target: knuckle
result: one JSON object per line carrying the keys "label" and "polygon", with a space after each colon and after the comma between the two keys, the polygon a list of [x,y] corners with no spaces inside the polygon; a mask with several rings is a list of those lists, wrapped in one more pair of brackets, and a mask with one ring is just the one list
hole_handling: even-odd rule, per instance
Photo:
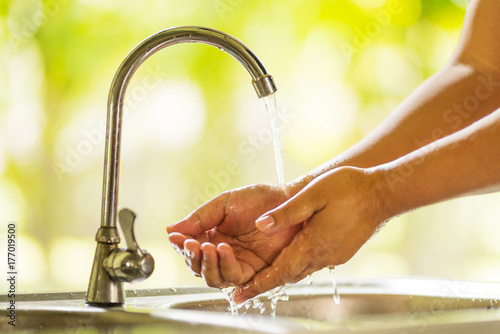
{"label": "knuckle", "polygon": [[293,207],[290,205],[285,205],[282,209],[282,215],[284,220],[283,223],[287,225],[293,222],[294,220],[295,215],[295,211]]}

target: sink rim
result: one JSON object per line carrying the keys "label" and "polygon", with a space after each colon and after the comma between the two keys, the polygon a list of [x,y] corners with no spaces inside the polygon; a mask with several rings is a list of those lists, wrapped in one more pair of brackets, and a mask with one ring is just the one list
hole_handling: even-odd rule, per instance
{"label": "sink rim", "polygon": [[[467,298],[500,299],[500,282],[481,282],[438,278],[416,277],[411,277],[344,279],[337,279],[337,285],[340,293],[403,295]],[[177,287],[153,289],[126,289],[127,300],[137,298],[148,297],[211,294],[222,294],[219,289],[215,288],[199,286]],[[86,292],[82,291],[75,292],[52,292],[22,293],[16,294],[16,302],[74,300],[85,299]],[[318,281],[310,285],[303,283],[299,283],[287,286],[287,293],[298,293],[309,288],[315,290],[324,289],[326,294],[332,287],[331,281]],[[11,298],[6,294],[0,296],[0,302],[9,302]]]}

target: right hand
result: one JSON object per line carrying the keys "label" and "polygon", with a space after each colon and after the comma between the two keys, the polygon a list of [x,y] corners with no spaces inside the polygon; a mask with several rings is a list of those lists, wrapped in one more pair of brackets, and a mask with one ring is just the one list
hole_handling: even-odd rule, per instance
{"label": "right hand", "polygon": [[255,220],[264,213],[280,205],[305,186],[306,180],[282,186],[263,184],[253,185],[225,192],[203,205],[184,219],[167,227],[170,242],[185,252],[186,262],[191,271],[197,276],[201,275],[209,286],[220,288],[247,283],[257,272],[271,264],[281,251],[289,244],[300,229],[302,225],[294,225],[270,236],[256,228]]}
{"label": "right hand", "polygon": [[289,283],[297,282],[316,271],[328,266],[336,266],[349,260],[362,246],[391,216],[387,203],[394,203],[387,200],[393,195],[388,189],[387,182],[384,174],[353,167],[341,167],[324,173],[317,177],[294,196],[276,208],[265,213],[256,223],[257,228],[270,236],[293,227],[300,227],[291,243],[276,256],[272,264],[259,271],[249,282],[235,290],[233,296],[235,303],[241,303],[273,288]]}

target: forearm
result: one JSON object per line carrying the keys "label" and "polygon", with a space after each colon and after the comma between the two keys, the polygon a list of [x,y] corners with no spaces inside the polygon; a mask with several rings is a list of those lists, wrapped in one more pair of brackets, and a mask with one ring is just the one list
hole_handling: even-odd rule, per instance
{"label": "forearm", "polygon": [[500,9],[500,1],[492,0],[472,0],[468,6],[462,33],[456,49],[447,66],[425,82],[412,94],[379,126],[363,140],[345,152],[311,172],[310,176],[314,177],[339,166],[371,167],[394,160],[425,145],[462,129],[500,107],[500,46],[498,16]]}
{"label": "forearm", "polygon": [[464,129],[389,163],[367,169],[367,173],[372,173],[377,180],[376,185],[384,204],[387,219],[411,210],[427,205],[462,196],[496,191],[500,190],[500,147],[498,143],[500,139],[500,109]]}
{"label": "forearm", "polygon": [[314,177],[334,168],[342,166],[371,167],[392,161],[417,149],[460,130],[487,115],[500,106],[500,73],[494,71],[478,70],[472,66],[459,63],[453,63],[426,81],[403,102],[392,114],[371,133],[361,141],[343,153],[312,171],[310,175]]}
{"label": "forearm", "polygon": [[341,166],[350,166],[366,168],[390,162],[430,143],[457,132],[489,114],[500,107],[500,46],[498,16],[500,9],[500,1],[492,0],[472,0],[468,7],[464,23],[464,28],[457,47],[447,66],[427,80],[404,101],[389,117],[366,137],[354,146],[300,178],[298,184],[304,185],[323,173]]}

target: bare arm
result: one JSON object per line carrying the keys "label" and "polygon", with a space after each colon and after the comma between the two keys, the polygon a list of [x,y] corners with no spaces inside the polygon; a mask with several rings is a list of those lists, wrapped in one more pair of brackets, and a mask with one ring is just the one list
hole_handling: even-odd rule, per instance
{"label": "bare arm", "polygon": [[288,282],[298,281],[323,267],[339,265],[348,261],[371,236],[388,220],[395,216],[423,206],[462,196],[500,190],[500,109],[466,128],[391,162],[367,169],[348,167],[337,168],[324,173],[308,184],[305,188],[279,207],[266,213],[258,221],[259,229],[271,235],[291,226],[303,224],[303,228],[297,234],[290,245],[277,256],[272,265],[257,273],[252,280],[235,292],[235,301],[240,302]]}
{"label": "bare arm", "polygon": [[460,131],[387,164],[372,168],[375,172],[383,174],[383,181],[381,185],[382,192],[388,195],[385,198],[388,218],[427,205],[463,196],[494,192],[500,190],[500,109],[499,109],[468,127]]}
{"label": "bare arm", "polygon": [[500,37],[500,0],[479,0],[471,2],[467,11],[462,34],[458,46],[448,64],[440,71],[426,81],[405,100],[391,115],[363,140],[335,158],[312,171],[309,175],[315,177],[333,168],[342,166],[370,167],[391,161],[430,143],[466,127],[500,107]]}

